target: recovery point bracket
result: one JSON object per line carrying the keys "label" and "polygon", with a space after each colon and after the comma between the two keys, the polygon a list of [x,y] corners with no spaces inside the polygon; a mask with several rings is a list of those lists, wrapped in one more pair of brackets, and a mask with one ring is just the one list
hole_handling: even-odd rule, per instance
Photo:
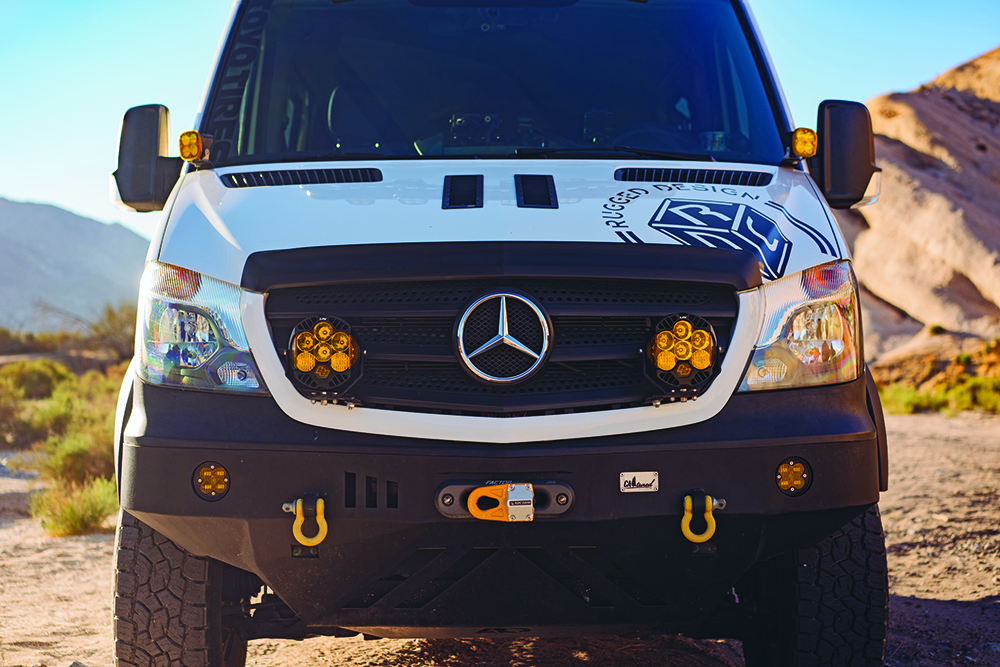
{"label": "recovery point bracket", "polygon": [[[435,492],[435,507],[445,517],[459,519],[478,519],[511,522],[529,521],[538,518],[563,514],[571,508],[575,501],[575,495],[571,487],[564,482],[547,480],[484,480],[478,481],[466,480],[447,482]],[[470,510],[470,498],[477,512],[478,516]],[[490,508],[480,510],[480,506]],[[485,515],[496,514],[491,518]],[[485,500],[487,496],[494,501]],[[502,507],[505,512],[498,512]]]}

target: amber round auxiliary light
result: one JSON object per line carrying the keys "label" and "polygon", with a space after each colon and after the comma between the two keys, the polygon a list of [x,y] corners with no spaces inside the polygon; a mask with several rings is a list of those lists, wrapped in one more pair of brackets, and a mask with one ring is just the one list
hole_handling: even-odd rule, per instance
{"label": "amber round auxiliary light", "polygon": [[681,341],[686,340],[692,335],[692,324],[686,320],[678,320],[672,328],[672,332],[675,337]]}
{"label": "amber round auxiliary light", "polygon": [[230,480],[228,472],[220,463],[209,461],[200,465],[195,469],[192,482],[196,492],[202,499],[213,501],[221,499],[228,491],[230,487]]}
{"label": "amber round auxiliary light", "polygon": [[660,351],[656,356],[656,362],[657,368],[663,371],[670,371],[676,366],[677,360],[676,356],[672,351]]}
{"label": "amber round auxiliary light", "polygon": [[707,368],[711,365],[712,361],[710,351],[702,349],[696,349],[691,356],[691,365],[698,370],[703,370]]}
{"label": "amber round auxiliary light", "polygon": [[201,159],[204,152],[204,146],[202,138],[198,131],[193,130],[181,133],[179,140],[180,157],[185,161],[190,162]]}
{"label": "amber round auxiliary light", "polygon": [[294,335],[292,352],[295,370],[312,375],[313,379],[325,381],[334,373],[340,374],[349,371],[359,359],[359,349],[353,337],[346,331],[338,327],[347,325],[339,320],[332,322],[323,318]]}
{"label": "amber round auxiliary light", "polygon": [[711,370],[717,354],[716,344],[711,325],[705,320],[697,316],[680,314],[669,316],[656,325],[656,332],[649,341],[646,350],[649,360],[655,368],[659,382],[665,383],[666,387],[683,391],[689,396],[700,389],[712,376]]}
{"label": "amber round auxiliary light", "polygon": [[305,373],[312,371],[316,365],[316,357],[312,354],[308,352],[300,352],[295,359],[295,365],[298,370]]}
{"label": "amber round auxiliary light", "polygon": [[295,341],[298,350],[303,352],[308,351],[314,348],[317,342],[315,337],[312,332],[308,331],[297,334]]}
{"label": "amber round auxiliary light", "polygon": [[800,458],[788,458],[780,464],[776,472],[776,482],[780,491],[786,495],[793,496],[801,495],[810,487],[812,480],[812,470],[808,463]]}
{"label": "amber round auxiliary light", "polygon": [[314,348],[313,352],[319,362],[328,362],[333,355],[333,349],[331,345],[325,342],[319,344]]}
{"label": "amber round auxiliary light", "polygon": [[330,340],[334,333],[333,327],[329,322],[323,321],[319,321],[314,327],[312,332],[319,341],[326,341]]}

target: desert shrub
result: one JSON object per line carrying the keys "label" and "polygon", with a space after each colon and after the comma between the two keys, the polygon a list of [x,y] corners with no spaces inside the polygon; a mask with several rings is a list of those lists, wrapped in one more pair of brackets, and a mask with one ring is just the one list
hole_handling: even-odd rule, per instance
{"label": "desert shrub", "polygon": [[956,395],[956,405],[958,401],[958,391],[961,390],[963,397],[968,396],[968,407],[959,408],[955,409],[979,409],[994,413],[1000,413],[1000,378],[982,377],[963,378],[960,384],[948,393],[951,398],[953,391]]}
{"label": "desert shrub", "polygon": [[105,519],[117,510],[114,476],[114,455],[113,444],[114,416],[118,392],[127,364],[113,367],[103,374],[93,371],[58,385],[50,398],[38,405],[32,416],[33,427],[48,434],[40,448],[45,456],[41,466],[43,477],[52,482],[51,488],[43,492],[33,504],[33,514],[41,518],[43,526],[53,535],[78,534],[98,530]]}
{"label": "desert shrub", "polygon": [[0,328],[0,354],[21,354],[55,352],[62,349],[82,347],[84,342],[80,333],[67,331],[37,333],[14,331],[4,328]]}
{"label": "desert shrub", "polygon": [[32,408],[28,419],[36,441],[43,441],[52,436],[61,435],[67,431],[80,408],[80,401],[68,388],[54,393],[53,397],[43,403],[35,404]]}
{"label": "desert shrub", "polygon": [[879,392],[883,407],[886,412],[897,414],[911,414],[916,412],[948,410],[955,411],[980,410],[993,413],[1000,413],[1000,378],[961,376],[951,382],[928,389],[919,390],[908,385],[894,384],[882,387]]}
{"label": "desert shrub", "polygon": [[114,480],[96,478],[82,484],[60,483],[32,497],[31,504],[32,515],[41,519],[42,527],[53,536],[76,535],[103,531],[103,522],[117,511],[118,505]]}
{"label": "desert shrub", "polygon": [[50,438],[46,443],[45,448],[48,454],[43,467],[43,476],[61,482],[79,485],[99,478],[110,479],[114,477],[114,459],[112,443],[113,430],[94,425],[87,429],[76,429],[66,436]]}
{"label": "desert shrub", "polygon": [[941,325],[935,324],[928,327],[928,332],[932,335],[940,335],[945,333],[946,329]]}
{"label": "desert shrub", "polygon": [[130,359],[134,353],[137,318],[137,305],[135,301],[124,301],[115,306],[109,303],[104,306],[100,315],[88,325],[88,332],[91,343],[95,348],[108,351],[119,361]]}
{"label": "desert shrub", "polygon": [[881,388],[879,392],[883,408],[886,412],[894,414],[912,414],[916,412],[925,411],[939,410],[946,406],[947,402],[935,392],[921,392],[912,386],[901,384],[892,384]]}
{"label": "desert shrub", "polygon": [[23,391],[9,378],[0,376],[0,443],[14,445],[17,438],[17,432],[20,424],[24,404]]}
{"label": "desert shrub", "polygon": [[73,375],[65,366],[47,359],[36,359],[29,361],[22,361],[8,364],[0,368],[0,377],[10,378],[24,393],[25,398],[32,399],[48,398],[59,383],[72,379]]}
{"label": "desert shrub", "polygon": [[972,356],[969,354],[958,354],[955,359],[955,364],[960,365],[967,366],[972,364]]}

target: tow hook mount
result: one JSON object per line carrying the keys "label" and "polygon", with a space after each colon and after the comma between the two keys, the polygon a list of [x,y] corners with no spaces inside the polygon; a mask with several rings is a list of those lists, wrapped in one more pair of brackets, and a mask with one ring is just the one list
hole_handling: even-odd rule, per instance
{"label": "tow hook mount", "polygon": [[523,480],[500,480],[483,482],[465,481],[451,481],[439,487],[435,495],[435,506],[440,513],[448,518],[465,519],[473,518],[481,520],[513,523],[532,521],[536,518],[563,514],[570,509],[575,501],[575,494],[567,483],[559,481],[527,481]]}
{"label": "tow hook mount", "polygon": [[[719,498],[714,498],[706,493],[701,489],[694,489],[684,497],[684,509],[681,524],[681,531],[684,537],[692,543],[699,544],[707,541],[712,538],[716,530],[716,522],[713,512],[724,510],[726,506],[726,500]],[[693,516],[695,498],[702,499],[704,510],[703,516],[706,524],[706,530],[697,534],[692,531],[690,526]]]}
{"label": "tow hook mount", "polygon": [[[325,517],[325,504],[323,499],[316,494],[305,494],[292,503],[286,503],[282,505],[283,511],[296,514],[292,527],[293,536],[299,544],[308,547],[313,547],[321,544],[327,535],[328,527]],[[307,538],[302,529],[307,518],[315,518],[318,529],[315,535]]]}

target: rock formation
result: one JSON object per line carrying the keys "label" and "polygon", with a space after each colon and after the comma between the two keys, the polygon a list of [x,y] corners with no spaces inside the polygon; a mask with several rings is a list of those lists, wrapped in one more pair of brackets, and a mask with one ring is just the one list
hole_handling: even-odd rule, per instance
{"label": "rock formation", "polygon": [[[915,91],[886,95],[869,101],[876,137],[877,163],[883,168],[881,201],[861,210],[864,216],[838,215],[854,245],[856,268],[861,282],[871,294],[900,309],[924,325],[940,325],[948,329],[991,338],[1000,334],[1000,47],[943,74]],[[883,305],[871,300],[877,310],[884,311]]]}

